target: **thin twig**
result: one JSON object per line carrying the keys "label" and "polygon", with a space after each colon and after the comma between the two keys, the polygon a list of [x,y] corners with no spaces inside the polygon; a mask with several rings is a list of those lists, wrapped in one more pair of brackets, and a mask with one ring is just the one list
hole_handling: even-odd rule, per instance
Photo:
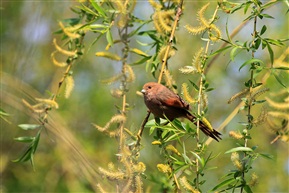
{"label": "thin twig", "polygon": [[182,15],[182,10],[183,0],[181,0],[179,5],[178,6],[178,7],[175,19],[172,30],[172,32],[171,32],[167,47],[166,48],[165,55],[164,53],[164,58],[162,60],[162,64],[160,74],[158,78],[158,83],[160,83],[161,82],[164,71],[167,66],[167,61],[170,49],[171,48],[174,37],[178,22],[180,19],[181,13]]}

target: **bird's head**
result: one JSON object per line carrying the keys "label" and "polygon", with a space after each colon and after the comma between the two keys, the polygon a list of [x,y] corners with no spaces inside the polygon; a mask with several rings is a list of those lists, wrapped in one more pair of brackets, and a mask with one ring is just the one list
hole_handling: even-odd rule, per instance
{"label": "bird's head", "polygon": [[149,82],[145,84],[144,83],[143,90],[142,88],[141,93],[143,93],[145,95],[153,90],[156,90],[158,86],[159,84],[160,86],[160,84],[153,82]]}

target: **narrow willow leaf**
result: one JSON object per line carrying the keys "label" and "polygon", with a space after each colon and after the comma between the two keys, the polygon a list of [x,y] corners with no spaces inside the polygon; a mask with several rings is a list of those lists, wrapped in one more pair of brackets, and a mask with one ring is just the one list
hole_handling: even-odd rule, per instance
{"label": "narrow willow leaf", "polygon": [[268,42],[267,44],[267,48],[269,53],[271,64],[272,66],[274,62],[274,53],[272,49],[270,44]]}
{"label": "narrow willow leaf", "polygon": [[239,71],[245,66],[250,64],[257,63],[264,64],[262,60],[254,58],[252,59],[251,59],[245,62],[240,66]]}
{"label": "narrow willow leaf", "polygon": [[251,186],[246,185],[245,184],[244,189],[247,193],[253,193],[250,187]]}
{"label": "narrow willow leaf", "polygon": [[234,152],[243,151],[244,152],[253,151],[251,148],[247,147],[235,147],[237,148],[233,148],[225,152],[225,154]]}
{"label": "narrow willow leaf", "polygon": [[108,58],[113,60],[120,61],[121,59],[121,57],[115,54],[108,52],[99,52],[95,53],[96,56]]}
{"label": "narrow willow leaf", "polygon": [[238,54],[236,53],[239,48],[240,47],[235,47],[231,50],[230,54],[230,58],[232,62],[233,60],[234,62],[235,56]]}
{"label": "narrow willow leaf", "polygon": [[214,191],[218,189],[223,187],[227,187],[227,185],[232,183],[236,181],[236,179],[234,178],[230,178],[226,180],[224,180],[224,181],[220,183],[211,190]]}
{"label": "narrow willow leaf", "polygon": [[136,48],[131,48],[129,51],[136,54],[141,56],[148,57],[148,55],[144,52],[143,51]]}
{"label": "narrow willow leaf", "polygon": [[24,130],[32,130],[37,129],[41,127],[41,125],[33,124],[21,124],[17,126]]}
{"label": "narrow willow leaf", "polygon": [[222,53],[222,52],[227,50],[228,49],[232,47],[230,44],[229,46],[227,46],[216,51],[210,54],[209,57]]}
{"label": "narrow willow leaf", "polygon": [[189,151],[198,159],[202,166],[203,168],[205,166],[205,162],[203,158],[202,158],[196,153],[192,151]]}
{"label": "narrow willow leaf", "polygon": [[111,46],[113,46],[114,42],[113,43],[113,38],[110,30],[109,29],[106,33],[106,37],[107,41],[110,45]]}
{"label": "narrow willow leaf", "polygon": [[262,29],[261,30],[260,35],[264,34],[265,33],[267,29],[266,25],[263,25]]}
{"label": "narrow willow leaf", "polygon": [[16,163],[19,162],[25,162],[29,160],[30,158],[30,156],[32,152],[32,147],[31,144],[28,148],[20,158],[13,160],[11,161]]}
{"label": "narrow willow leaf", "polygon": [[289,67],[282,66],[280,67],[275,67],[272,69],[285,70],[289,70]]}
{"label": "narrow willow leaf", "polygon": [[287,87],[282,81],[279,76],[275,73],[273,73],[273,74],[275,78],[279,83],[281,85],[285,88],[287,88]]}
{"label": "narrow willow leaf", "polygon": [[98,5],[96,1],[92,0],[90,0],[90,2],[94,8],[102,17],[106,17],[105,11],[103,10],[101,6]]}
{"label": "narrow willow leaf", "polygon": [[34,137],[27,136],[24,136],[20,137],[14,138],[14,140],[20,142],[25,143],[29,143],[34,142],[32,141],[36,138]]}

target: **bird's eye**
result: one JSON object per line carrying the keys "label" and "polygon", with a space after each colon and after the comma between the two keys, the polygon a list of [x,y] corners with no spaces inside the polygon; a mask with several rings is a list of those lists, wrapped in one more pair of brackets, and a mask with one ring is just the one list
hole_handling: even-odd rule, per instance
{"label": "bird's eye", "polygon": [[151,89],[151,86],[148,86],[148,89]]}

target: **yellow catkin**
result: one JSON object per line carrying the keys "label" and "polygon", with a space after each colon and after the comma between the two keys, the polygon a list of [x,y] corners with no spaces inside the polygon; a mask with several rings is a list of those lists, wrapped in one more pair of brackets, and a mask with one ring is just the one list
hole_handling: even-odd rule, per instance
{"label": "yellow catkin", "polygon": [[193,34],[194,35],[200,34],[206,30],[208,28],[205,26],[200,26],[194,27],[190,25],[186,24],[188,25],[185,25],[185,28],[188,32]]}
{"label": "yellow catkin", "polygon": [[214,42],[218,41],[221,37],[221,33],[220,29],[216,26],[217,25],[211,24],[209,29],[210,29],[211,34],[210,32],[209,36],[210,40],[214,41]]}
{"label": "yellow catkin", "polygon": [[152,17],[154,26],[157,32],[161,34],[165,33],[164,32],[161,27],[157,18],[158,18],[159,11],[158,11],[154,13]]}
{"label": "yellow catkin", "polygon": [[57,43],[55,37],[53,40],[54,47],[55,45],[56,50],[63,54],[67,56],[72,56],[76,55],[76,51],[77,53],[76,49],[75,51],[69,51],[61,48]]}
{"label": "yellow catkin", "polygon": [[69,98],[69,95],[70,97],[72,90],[73,92],[74,84],[74,80],[72,76],[67,76],[65,80],[66,84],[64,96],[66,97],[64,98]]}
{"label": "yellow catkin", "polygon": [[155,145],[160,145],[163,144],[159,141],[154,141],[150,144]]}
{"label": "yellow catkin", "polygon": [[288,110],[289,108],[289,103],[285,102],[286,103],[279,103],[274,101],[267,97],[265,97],[266,100],[270,106],[276,109],[283,110]]}
{"label": "yellow catkin", "polygon": [[238,98],[240,98],[249,93],[249,89],[247,88],[239,92],[234,95],[228,100],[228,104],[229,104]]}
{"label": "yellow catkin", "polygon": [[185,66],[181,68],[180,67],[179,71],[184,74],[194,74],[198,72],[196,68],[193,66]]}
{"label": "yellow catkin", "polygon": [[258,184],[258,175],[257,177],[256,173],[252,173],[250,183],[249,181],[249,186],[253,187],[254,186],[257,184]]}
{"label": "yellow catkin", "polygon": [[142,184],[143,186],[142,180],[140,176],[141,175],[136,175],[135,178],[135,189],[136,187],[135,193],[142,193],[143,191]]}
{"label": "yellow catkin", "polygon": [[260,89],[256,91],[254,91],[251,95],[251,101],[255,100],[256,98],[268,91],[269,91],[269,88],[262,88],[264,89]]}
{"label": "yellow catkin", "polygon": [[194,188],[187,180],[186,176],[184,176],[180,178],[180,182],[183,187],[188,191],[194,193],[199,193],[199,191]]}
{"label": "yellow catkin", "polygon": [[165,164],[157,164],[157,167],[160,172],[165,173],[169,173],[170,174],[171,173],[171,169],[169,165]]}
{"label": "yellow catkin", "polygon": [[119,61],[121,60],[121,57],[115,54],[108,52],[98,52],[94,54],[99,57],[104,57],[112,60]]}
{"label": "yellow catkin", "polygon": [[129,13],[132,13],[134,10],[137,3],[137,0],[130,0]]}
{"label": "yellow catkin", "polygon": [[237,152],[233,152],[231,155],[231,160],[234,166],[240,171],[244,170],[243,169],[243,167],[239,157],[239,154]]}
{"label": "yellow catkin", "polygon": [[238,140],[243,138],[243,135],[239,133],[234,131],[230,131],[229,134],[229,136],[235,139],[239,139]]}
{"label": "yellow catkin", "polygon": [[61,28],[62,29],[64,34],[68,36],[69,38],[74,39],[82,37],[80,35],[76,33],[72,33],[71,31],[73,31],[80,27],[80,25],[78,25],[74,27],[65,27],[62,22],[60,22],[58,23]]}
{"label": "yellow catkin", "polygon": [[164,78],[166,82],[166,86],[167,86],[172,90],[175,92],[176,92],[176,91],[173,86],[175,82],[174,81],[168,69],[164,69]]}
{"label": "yellow catkin", "polygon": [[124,178],[125,176],[126,175],[122,172],[118,171],[113,171],[115,172],[108,171],[100,167],[99,166],[98,170],[102,175],[109,179],[114,180],[120,180]]}
{"label": "yellow catkin", "polygon": [[116,168],[115,167],[113,163],[111,162],[109,162],[108,165],[108,169],[112,171]]}
{"label": "yellow catkin", "polygon": [[107,193],[100,184],[97,184],[97,189],[98,189],[100,193]]}
{"label": "yellow catkin", "polygon": [[51,55],[52,63],[57,66],[60,67],[66,67],[67,65],[67,63],[65,62],[60,62],[56,60],[55,55],[57,52],[57,51],[53,52]]}
{"label": "yellow catkin", "polygon": [[143,173],[146,169],[146,165],[142,162],[139,162],[135,165],[133,165],[133,171],[139,173]]}
{"label": "yellow catkin", "polygon": [[276,111],[271,111],[267,113],[269,114],[268,115],[272,117],[283,119],[289,120],[289,114],[287,113]]}
{"label": "yellow catkin", "polygon": [[256,125],[259,125],[263,123],[267,120],[268,114],[267,110],[263,107],[262,107],[261,111],[258,117],[256,118],[258,119],[254,119],[252,123]]}
{"label": "yellow catkin", "polygon": [[112,89],[110,92],[113,97],[118,98],[122,97],[124,93],[123,92],[122,90],[118,89]]}
{"label": "yellow catkin", "polygon": [[182,89],[183,95],[186,101],[191,104],[196,103],[196,99],[195,101],[189,93],[188,90],[188,85],[185,83],[182,84]]}
{"label": "yellow catkin", "polygon": [[122,28],[126,26],[127,24],[128,18],[126,14],[121,13],[119,16],[119,18],[117,22],[117,24],[118,28]]}
{"label": "yellow catkin", "polygon": [[129,65],[125,65],[125,69],[127,73],[127,80],[125,81],[129,82],[133,82],[135,79],[135,74],[131,66]]}
{"label": "yellow catkin", "polygon": [[166,145],[166,150],[172,151],[174,153],[179,156],[181,155],[177,149],[172,145],[171,144],[167,146]]}
{"label": "yellow catkin", "polygon": [[192,62],[192,66],[194,66],[200,74],[201,72],[202,74],[203,69],[202,62],[203,53],[204,49],[202,46],[201,48],[194,56],[194,58]]}
{"label": "yellow catkin", "polygon": [[110,78],[103,80],[101,80],[101,83],[110,85],[111,84],[119,80],[123,77],[123,74],[121,73],[118,74]]}
{"label": "yellow catkin", "polygon": [[52,108],[54,108],[58,109],[59,106],[57,102],[53,100],[49,99],[46,99],[36,98],[34,99],[41,103],[48,105]]}
{"label": "yellow catkin", "polygon": [[103,127],[99,126],[95,124],[91,124],[100,131],[102,132],[107,130],[111,125],[111,124],[116,123],[121,123],[126,121],[126,117],[123,115],[119,115],[121,114],[113,116],[109,122],[107,122],[107,124]]}
{"label": "yellow catkin", "polygon": [[202,92],[201,95],[202,106],[204,110],[208,105],[208,97],[206,93],[204,92]]}
{"label": "yellow catkin", "polygon": [[160,10],[162,7],[162,5],[153,0],[148,0],[148,1],[153,8],[157,10]]}
{"label": "yellow catkin", "polygon": [[168,17],[167,16],[166,12],[162,11],[158,11],[160,12],[157,15],[157,21],[158,21],[160,26],[164,31],[169,32],[172,30],[171,26],[169,25],[170,21]]}
{"label": "yellow catkin", "polygon": [[117,0],[113,0],[115,1],[111,1],[116,5],[118,11],[123,14],[127,13],[126,12],[126,7],[124,3],[123,2],[125,1]]}
{"label": "yellow catkin", "polygon": [[198,18],[200,22],[204,27],[205,25],[207,29],[208,28],[210,27],[210,23],[205,19],[204,14],[204,13],[210,4],[211,3],[208,3],[202,7],[198,12]]}

